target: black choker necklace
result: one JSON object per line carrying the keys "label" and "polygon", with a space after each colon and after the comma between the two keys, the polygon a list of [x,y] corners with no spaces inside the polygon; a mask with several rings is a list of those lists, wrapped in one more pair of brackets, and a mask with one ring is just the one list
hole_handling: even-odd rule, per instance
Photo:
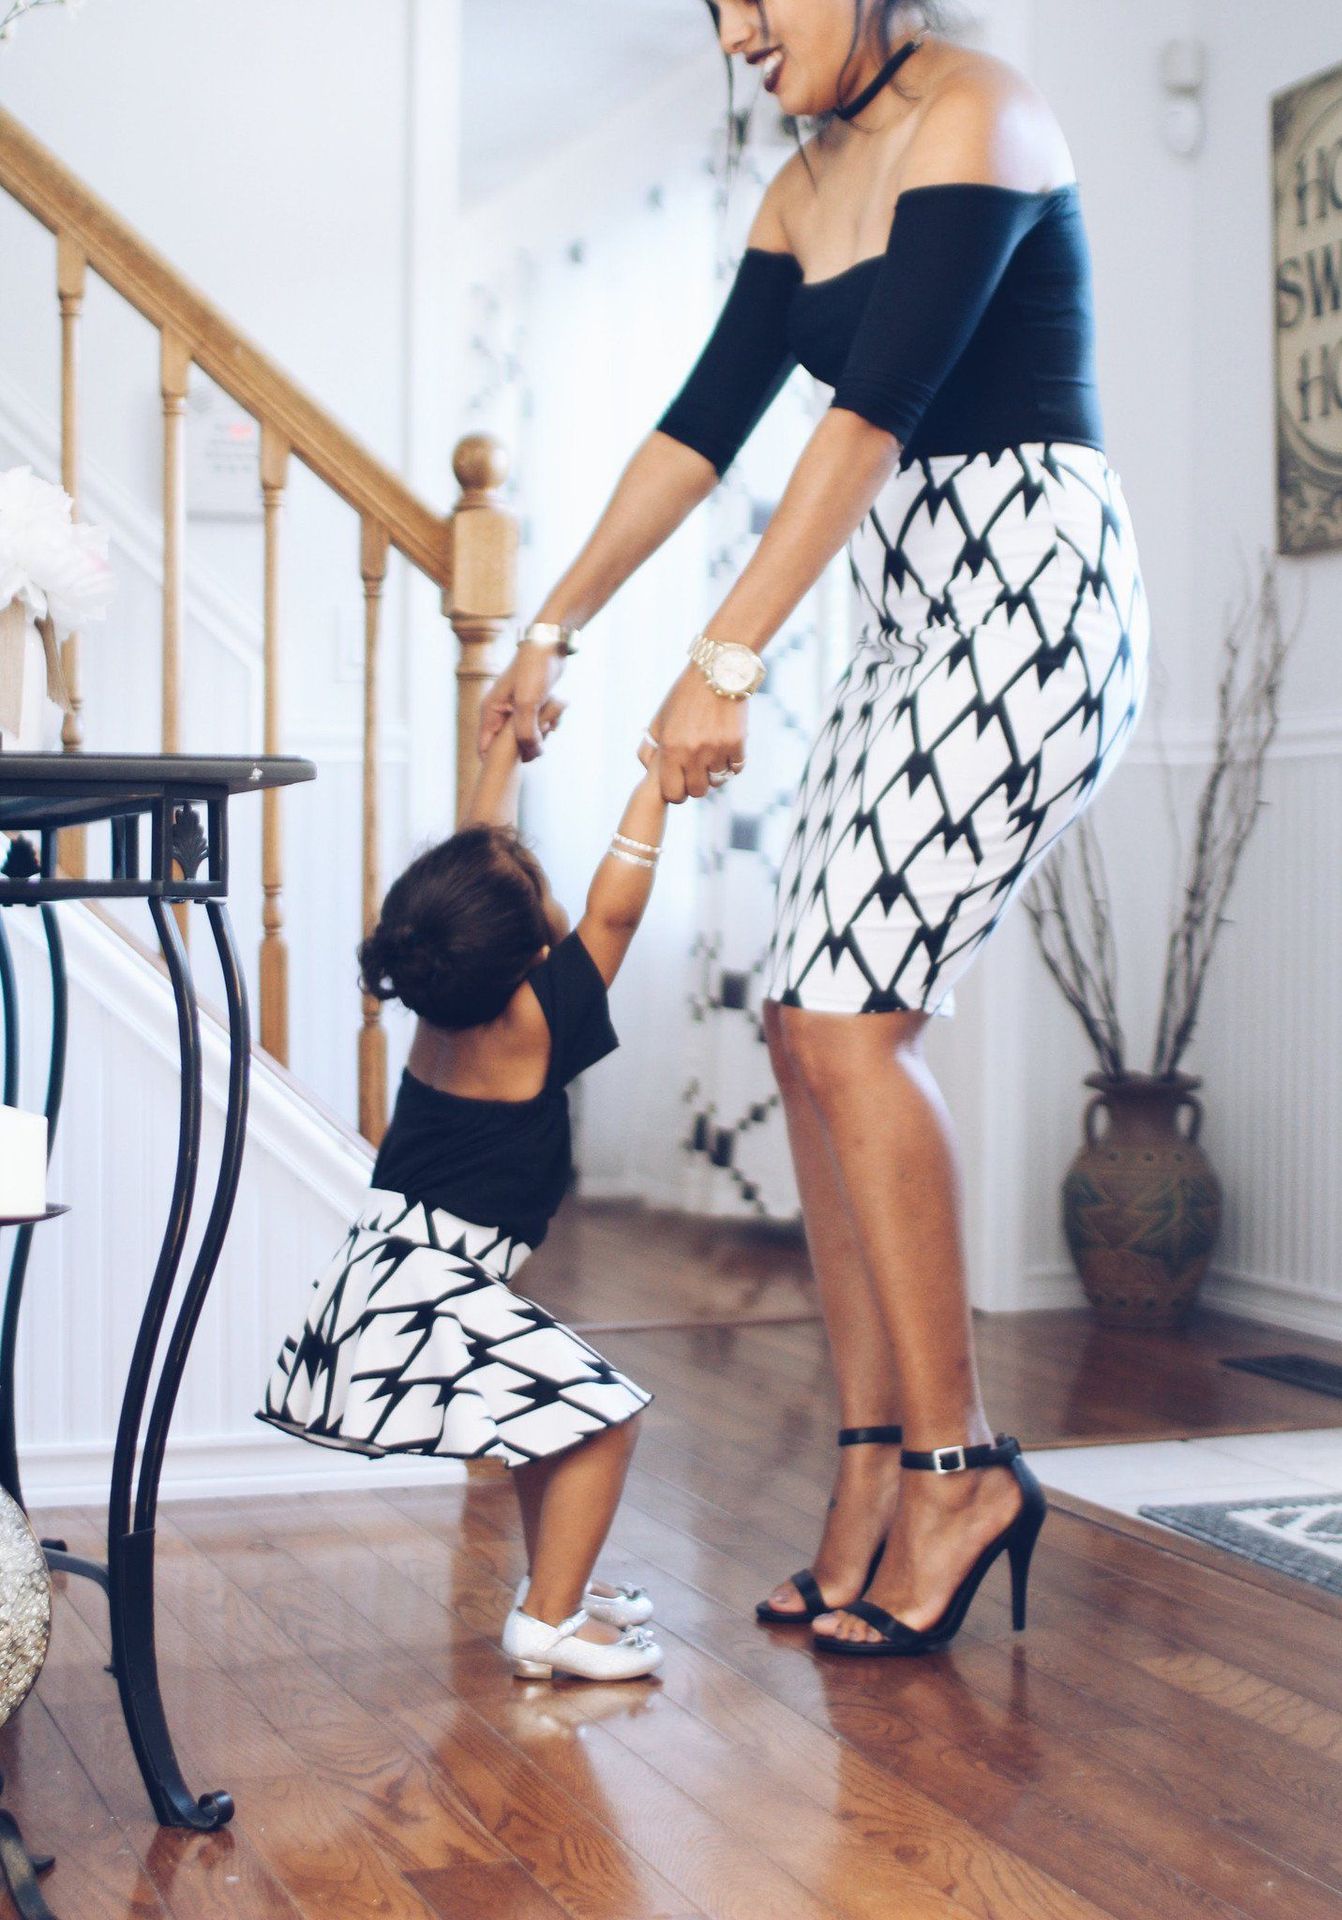
{"label": "black choker necklace", "polygon": [[854,119],[874,101],[904,65],[924,44],[919,39],[910,39],[885,63],[872,81],[851,101],[835,109],[836,117],[846,122]]}

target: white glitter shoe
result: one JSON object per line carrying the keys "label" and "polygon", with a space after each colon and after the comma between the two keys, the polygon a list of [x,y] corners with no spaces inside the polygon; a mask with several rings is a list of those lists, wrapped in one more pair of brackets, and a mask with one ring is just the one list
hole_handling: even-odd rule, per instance
{"label": "white glitter shoe", "polygon": [[[644,1589],[621,1583],[613,1595],[603,1595],[588,1587],[582,1596],[582,1607],[590,1618],[622,1629],[646,1624],[654,1615],[654,1602]],[[514,1606],[520,1609],[529,1589],[529,1573],[519,1581],[514,1597]]]}
{"label": "white glitter shoe", "polygon": [[589,1616],[581,1610],[557,1626],[535,1619],[515,1607],[506,1620],[502,1637],[502,1649],[512,1660],[516,1677],[530,1679],[553,1679],[557,1673],[597,1681],[622,1681],[649,1675],[661,1665],[664,1652],[644,1627],[628,1628],[615,1643],[600,1644],[575,1637]]}

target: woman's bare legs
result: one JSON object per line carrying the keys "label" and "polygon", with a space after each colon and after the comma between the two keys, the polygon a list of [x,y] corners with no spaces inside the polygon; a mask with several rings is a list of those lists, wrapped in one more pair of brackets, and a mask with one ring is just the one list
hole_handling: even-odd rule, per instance
{"label": "woman's bare legs", "polygon": [[[854,1243],[860,1249],[892,1356],[906,1445],[916,1450],[989,1441],[993,1436],[982,1403],[973,1348],[961,1227],[960,1179],[951,1121],[922,1054],[926,1014],[831,1015],[781,1007],[776,1014],[778,1042],[813,1103],[832,1161]],[[885,1556],[867,1597],[913,1627],[931,1625],[981,1548],[1007,1525],[1020,1505],[1015,1481],[1004,1468],[959,1475],[904,1474]],[[850,1614],[825,1615],[817,1629],[849,1638],[877,1638],[874,1630]],[[850,1364],[836,1353],[837,1372]]]}
{"label": "woman's bare legs", "polygon": [[[811,1259],[835,1370],[842,1426],[889,1425],[899,1419],[894,1360],[879,1302],[856,1237],[819,1111],[784,1042],[777,1004],[765,1003],[765,1030],[784,1107]],[[867,1445],[839,1449],[834,1495],[812,1567],[823,1593],[837,1605],[859,1595],[873,1551],[889,1530],[899,1485],[897,1448]],[[799,1594],[789,1579],[771,1593],[768,1604],[782,1611],[805,1612]]]}
{"label": "woman's bare legs", "polygon": [[[532,1574],[524,1605],[528,1614],[556,1626],[577,1612],[617,1509],[636,1442],[640,1416],[635,1416],[559,1454],[512,1470]],[[619,1640],[621,1630],[590,1620],[578,1636],[604,1644]]]}

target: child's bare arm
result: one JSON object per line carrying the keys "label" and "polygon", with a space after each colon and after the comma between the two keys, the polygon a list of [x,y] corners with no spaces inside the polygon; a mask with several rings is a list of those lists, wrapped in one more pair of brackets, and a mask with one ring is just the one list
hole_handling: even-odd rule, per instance
{"label": "child's bare arm", "polygon": [[655,852],[660,849],[666,818],[666,802],[663,796],[656,759],[632,794],[619,825],[617,838],[597,869],[577,931],[608,986],[618,972],[649,901],[655,874]]}
{"label": "child's bare arm", "polygon": [[493,741],[482,758],[475,786],[460,823],[460,827],[479,826],[516,826],[522,764],[514,736],[511,750],[506,741],[512,729],[504,729]]}
{"label": "child's bare arm", "polygon": [[[493,740],[483,756],[476,784],[460,825],[516,827],[521,779],[521,763],[516,736],[511,728],[504,728]],[[568,927],[568,917],[551,892],[548,879],[542,872],[543,906],[547,918],[555,929]],[[541,711],[540,722],[543,735],[555,729],[563,710],[562,702],[552,701]]]}

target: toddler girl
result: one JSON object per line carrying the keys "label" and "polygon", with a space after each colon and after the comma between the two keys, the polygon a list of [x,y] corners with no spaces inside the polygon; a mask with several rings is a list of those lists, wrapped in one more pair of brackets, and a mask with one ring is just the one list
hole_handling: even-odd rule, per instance
{"label": "toddler girl", "polygon": [[452,837],[418,858],[388,891],[379,923],[359,951],[364,989],[382,999],[397,998],[420,1017],[393,1114],[372,1174],[372,1190],[339,1255],[316,1282],[304,1327],[284,1344],[259,1417],[310,1441],[379,1456],[400,1452],[505,1462],[512,1469],[530,1564],[502,1633],[518,1675],[625,1679],[653,1672],[663,1655],[645,1626],[653,1605],[639,1589],[594,1586],[590,1577],[618,1504],[642,1409],[652,1397],[512,1285],[560,1204],[572,1176],[567,1083],[617,1046],[606,998],[649,900],[666,815],[655,764],[639,783],[592,882],[583,916],[571,932],[539,865],[513,828],[519,772],[514,732],[505,727],[489,748],[465,823]]}

